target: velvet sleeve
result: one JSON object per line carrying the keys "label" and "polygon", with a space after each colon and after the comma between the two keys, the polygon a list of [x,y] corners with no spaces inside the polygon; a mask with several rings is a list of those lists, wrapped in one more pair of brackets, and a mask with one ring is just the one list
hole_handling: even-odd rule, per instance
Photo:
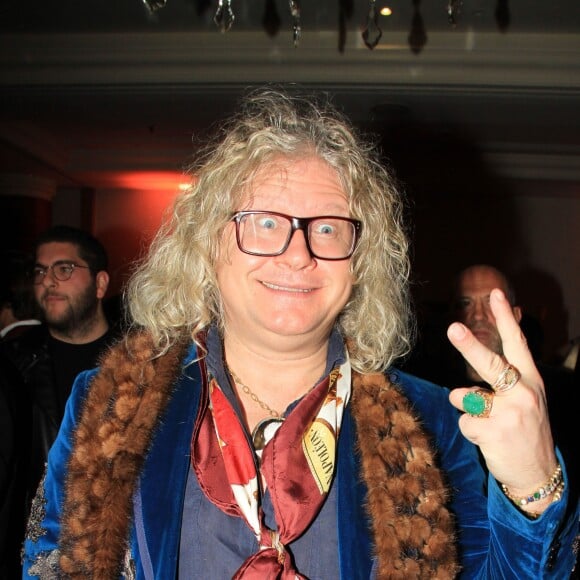
{"label": "velvet sleeve", "polygon": [[[460,577],[467,580],[500,578],[518,580],[559,579],[569,578],[575,562],[574,540],[578,533],[579,512],[577,498],[570,496],[567,484],[562,499],[554,503],[536,520],[530,519],[516,508],[503,493],[494,478],[487,475],[477,448],[462,435],[458,426],[459,413],[448,401],[449,390],[401,373],[401,382],[407,395],[413,403],[426,428],[432,435],[452,493],[451,508],[456,518],[461,569]],[[561,455],[566,485],[568,480]]]}
{"label": "velvet sleeve", "polygon": [[37,578],[42,579],[58,577],[58,556],[57,545],[59,533],[60,512],[63,499],[64,480],[76,423],[87,389],[96,370],[84,372],[78,375],[67,403],[58,435],[50,450],[45,474],[39,485],[31,510],[24,543],[23,568],[23,579]]}

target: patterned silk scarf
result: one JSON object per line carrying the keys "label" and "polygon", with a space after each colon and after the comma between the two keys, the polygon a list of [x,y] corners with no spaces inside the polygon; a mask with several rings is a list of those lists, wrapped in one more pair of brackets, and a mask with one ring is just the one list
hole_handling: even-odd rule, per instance
{"label": "patterned silk scarf", "polygon": [[235,574],[234,579],[252,580],[304,578],[295,568],[284,547],[301,535],[318,513],[328,493],[335,469],[337,440],[344,409],[350,396],[351,384],[351,366],[347,361],[323,379],[300,401],[263,449],[260,472],[269,490],[273,506],[277,530],[271,530],[265,524],[261,501],[261,477],[256,468],[256,460],[238,416],[214,378],[209,381],[209,405],[200,413],[192,439],[192,465],[202,489],[209,500],[227,514],[243,518],[255,535],[259,545],[259,551],[248,557]]}

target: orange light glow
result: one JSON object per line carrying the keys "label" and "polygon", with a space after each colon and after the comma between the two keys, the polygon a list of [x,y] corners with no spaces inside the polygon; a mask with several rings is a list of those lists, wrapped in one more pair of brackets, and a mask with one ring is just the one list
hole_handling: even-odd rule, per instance
{"label": "orange light glow", "polygon": [[141,171],[139,172],[127,172],[117,175],[114,179],[114,185],[119,188],[145,191],[174,192],[181,191],[188,187],[188,177],[181,173],[175,172],[152,171],[146,172]]}

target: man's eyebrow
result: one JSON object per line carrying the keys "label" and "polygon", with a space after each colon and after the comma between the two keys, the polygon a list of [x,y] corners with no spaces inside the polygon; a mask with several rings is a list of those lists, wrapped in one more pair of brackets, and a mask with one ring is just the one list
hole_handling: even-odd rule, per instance
{"label": "man's eyebrow", "polygon": [[75,260],[67,259],[60,259],[62,260],[57,260],[51,264],[50,265],[46,265],[39,262],[36,262],[34,267],[48,268],[56,265],[67,264],[71,264],[80,265]]}

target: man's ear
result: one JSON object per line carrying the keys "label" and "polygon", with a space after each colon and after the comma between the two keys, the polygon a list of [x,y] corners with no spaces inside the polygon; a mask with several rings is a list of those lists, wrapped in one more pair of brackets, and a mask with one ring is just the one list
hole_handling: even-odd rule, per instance
{"label": "man's ear", "polygon": [[518,325],[521,321],[522,317],[522,312],[521,307],[517,306],[516,306],[512,308],[512,309],[514,316],[514,317],[518,323]]}
{"label": "man's ear", "polygon": [[106,271],[99,271],[96,276],[96,285],[97,291],[96,295],[98,299],[103,299],[106,293],[109,283],[110,278]]}

